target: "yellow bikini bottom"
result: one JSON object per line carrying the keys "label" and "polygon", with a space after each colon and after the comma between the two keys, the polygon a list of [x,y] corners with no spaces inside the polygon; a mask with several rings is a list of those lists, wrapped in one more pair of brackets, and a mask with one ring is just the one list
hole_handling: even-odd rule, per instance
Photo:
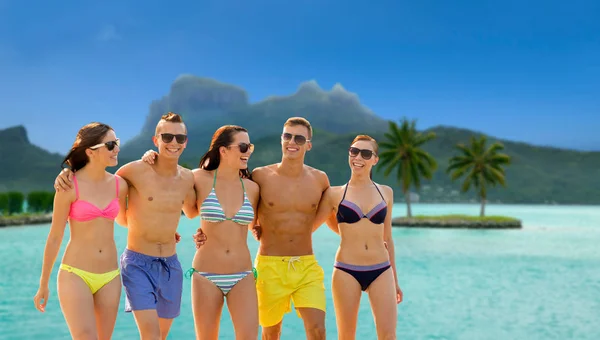
{"label": "yellow bikini bottom", "polygon": [[61,264],[60,269],[74,274],[80,277],[87,285],[90,289],[94,295],[97,291],[110,282],[115,278],[120,275],[120,268],[109,272],[103,273],[93,273],[82,270],[65,264]]}

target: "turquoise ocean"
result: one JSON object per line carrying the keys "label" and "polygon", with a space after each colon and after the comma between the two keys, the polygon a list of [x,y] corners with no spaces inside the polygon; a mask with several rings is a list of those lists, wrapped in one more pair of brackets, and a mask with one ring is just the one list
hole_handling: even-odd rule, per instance
{"label": "turquoise ocean", "polygon": [[[489,205],[487,215],[508,215],[523,219],[524,228],[520,230],[454,230],[393,228],[400,285],[404,293],[404,302],[398,305],[398,339],[580,339],[600,339],[600,206]],[[37,289],[44,246],[50,224],[41,225],[0,228],[0,339],[70,339],[68,330],[60,310],[56,292],[56,274],[68,236],[68,231],[52,274],[50,301],[44,314],[35,310],[32,299]],[[328,308],[326,323],[328,339],[337,339],[334,310],[331,298],[331,273],[339,237],[323,226],[314,235],[314,246],[316,257],[325,270]],[[184,280],[182,315],[174,322],[169,339],[195,339],[190,300],[190,281]],[[177,249],[184,269],[190,266],[195,249],[191,236],[200,221],[182,217],[179,228],[183,238]],[[445,214],[454,213],[479,214],[479,205],[431,204],[413,204],[413,214]],[[377,339],[367,295],[363,293],[356,339]],[[125,293],[122,299],[113,339],[139,339],[132,314],[123,312]],[[303,324],[294,312],[284,316],[282,339],[304,339]],[[221,318],[221,339],[234,339],[233,329],[226,307]],[[115,225],[117,244],[120,253],[126,245],[126,229]],[[394,207],[393,216],[406,215],[406,206],[398,203]],[[248,240],[252,255],[256,254],[258,244],[250,235]]]}

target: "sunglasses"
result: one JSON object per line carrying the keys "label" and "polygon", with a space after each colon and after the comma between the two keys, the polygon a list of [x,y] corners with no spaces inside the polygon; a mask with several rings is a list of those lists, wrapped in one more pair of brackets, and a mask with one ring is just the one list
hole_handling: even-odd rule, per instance
{"label": "sunglasses", "polygon": [[107,150],[109,151],[113,151],[116,146],[119,146],[120,148],[120,141],[121,140],[117,139],[116,140],[98,144],[95,145],[90,147],[90,149],[94,150],[104,146],[106,146]]}
{"label": "sunglasses", "polygon": [[351,147],[350,146],[349,151],[350,156],[355,157],[360,153],[362,158],[365,160],[368,160],[372,158],[372,157],[375,153],[371,150],[365,149],[360,149],[355,147]]}
{"label": "sunglasses", "polygon": [[249,149],[251,153],[254,151],[254,145],[250,143],[243,143],[243,142],[236,145],[230,145],[230,147],[233,146],[238,146],[241,153],[246,153]]}
{"label": "sunglasses", "polygon": [[160,133],[161,138],[164,143],[169,143],[175,138],[178,144],[182,144],[186,142],[187,138],[187,135],[183,134],[178,134],[162,133],[161,135]]}
{"label": "sunglasses", "polygon": [[293,135],[289,133],[283,133],[282,136],[283,141],[289,142],[290,141],[294,138],[294,142],[298,145],[304,145],[305,143],[310,141],[311,140],[307,140],[307,138],[301,135]]}

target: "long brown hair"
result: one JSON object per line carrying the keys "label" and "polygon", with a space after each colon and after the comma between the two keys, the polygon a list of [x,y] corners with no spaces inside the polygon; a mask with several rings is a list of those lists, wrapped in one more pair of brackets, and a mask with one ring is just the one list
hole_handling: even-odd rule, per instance
{"label": "long brown hair", "polygon": [[75,142],[73,144],[69,152],[66,156],[61,164],[61,168],[68,167],[74,172],[78,171],[86,165],[90,161],[86,153],[86,149],[97,144],[101,143],[103,139],[109,131],[114,130],[108,125],[98,122],[94,122],[84,126],[78,131]]}
{"label": "long brown hair", "polygon": [[[235,134],[241,132],[248,132],[245,128],[235,125],[225,125],[216,130],[213,135],[209,149],[202,157],[199,163],[199,167],[205,170],[211,171],[217,169],[220,163],[220,155],[219,148],[229,146],[233,142]],[[250,173],[248,169],[240,169],[240,177],[245,178],[250,178]]]}
{"label": "long brown hair", "polygon": [[[374,150],[374,156],[377,156],[378,152],[378,144],[374,138],[367,135],[357,135],[353,141],[352,141],[351,145],[359,141],[368,141],[372,143]],[[371,180],[372,178],[372,174],[373,170],[371,168],[370,175]]]}

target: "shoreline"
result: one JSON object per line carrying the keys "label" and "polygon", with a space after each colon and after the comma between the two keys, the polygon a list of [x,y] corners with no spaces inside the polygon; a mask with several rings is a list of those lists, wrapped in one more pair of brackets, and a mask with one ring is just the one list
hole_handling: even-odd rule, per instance
{"label": "shoreline", "polygon": [[522,229],[522,221],[518,219],[514,218],[499,216],[493,216],[479,217],[464,215],[444,215],[440,216],[415,216],[411,218],[403,217],[397,217],[392,219],[392,227],[403,228],[428,228],[451,229]]}
{"label": "shoreline", "polygon": [[51,223],[52,219],[52,213],[45,214],[24,214],[13,216],[0,216],[0,228],[5,227],[25,225],[31,225],[40,224]]}

